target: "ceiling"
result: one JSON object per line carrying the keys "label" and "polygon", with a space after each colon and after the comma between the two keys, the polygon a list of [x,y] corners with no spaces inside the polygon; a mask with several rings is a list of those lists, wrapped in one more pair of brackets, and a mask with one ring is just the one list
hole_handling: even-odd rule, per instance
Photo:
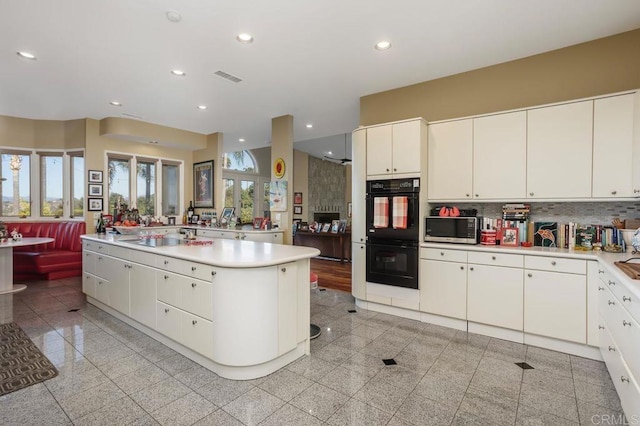
{"label": "ceiling", "polygon": [[[478,68],[640,28],[640,3],[636,0],[552,0],[522,1],[406,0],[399,2],[376,0],[325,1],[283,0],[259,1],[203,0],[0,0],[0,115],[39,119],[64,120],[82,118],[127,117],[205,134],[224,132],[225,152],[269,146],[272,118],[287,114],[294,115],[294,146],[321,158],[330,150],[344,157],[344,135],[358,126],[359,97]],[[235,40],[240,31],[252,34],[255,40],[249,45]],[[213,74],[220,70],[243,79],[236,84]],[[374,43],[386,38],[393,46],[387,51],[374,50]],[[176,24],[167,19],[167,11],[178,11],[182,20]],[[37,56],[36,61],[19,57],[16,51],[29,51]],[[171,74],[173,68],[187,72],[182,78]],[[108,104],[113,100],[123,103],[118,107]],[[207,105],[207,110],[198,110],[197,105]]]}

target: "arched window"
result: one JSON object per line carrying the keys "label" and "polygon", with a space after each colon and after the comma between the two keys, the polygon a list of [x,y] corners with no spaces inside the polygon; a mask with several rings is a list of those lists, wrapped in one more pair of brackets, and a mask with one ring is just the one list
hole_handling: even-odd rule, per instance
{"label": "arched window", "polygon": [[258,173],[257,163],[252,155],[248,150],[234,152],[228,153],[223,154],[223,168],[227,170],[233,170],[241,172],[250,173]]}

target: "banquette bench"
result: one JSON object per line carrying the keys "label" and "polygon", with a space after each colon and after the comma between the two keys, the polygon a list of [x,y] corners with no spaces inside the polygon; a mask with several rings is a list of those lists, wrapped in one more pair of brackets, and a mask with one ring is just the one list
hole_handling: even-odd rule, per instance
{"label": "banquette bench", "polygon": [[44,279],[49,280],[82,275],[82,245],[80,236],[85,234],[85,221],[21,222],[5,222],[7,230],[11,232],[15,229],[24,237],[49,237],[55,239],[52,243],[14,248],[13,259],[14,279],[20,280],[31,279]]}

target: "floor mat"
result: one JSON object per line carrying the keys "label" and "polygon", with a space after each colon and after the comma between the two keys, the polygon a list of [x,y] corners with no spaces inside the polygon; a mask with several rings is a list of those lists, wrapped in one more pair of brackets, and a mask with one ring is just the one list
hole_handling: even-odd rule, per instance
{"label": "floor mat", "polygon": [[57,376],[58,372],[52,364],[42,353],[16,323],[0,324],[0,396],[4,395]]}

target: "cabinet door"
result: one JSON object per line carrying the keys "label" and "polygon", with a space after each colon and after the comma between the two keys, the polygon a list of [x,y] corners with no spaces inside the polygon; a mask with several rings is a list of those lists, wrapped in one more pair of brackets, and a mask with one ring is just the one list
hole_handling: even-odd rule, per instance
{"label": "cabinet door", "polygon": [[96,277],[92,275],[85,272],[83,275],[82,286],[82,290],[86,295],[91,297],[96,298],[96,290],[97,282]]}
{"label": "cabinet door", "polygon": [[530,270],[525,270],[524,319],[524,332],[580,343],[586,343],[586,275],[580,275]]}
{"label": "cabinet door", "polygon": [[157,299],[166,303],[176,306],[181,306],[182,300],[181,288],[180,283],[186,278],[175,274],[169,273],[171,272],[156,271],[157,295]]}
{"label": "cabinet door", "polygon": [[421,120],[405,122],[392,125],[392,170],[394,174],[413,174],[420,173],[421,127]]}
{"label": "cabinet door", "polygon": [[366,165],[367,129],[361,129],[353,132],[352,139],[352,157],[353,161],[352,166],[352,225],[351,229],[353,242],[364,243],[366,238],[366,222],[365,218],[366,200]]}
{"label": "cabinet door", "polygon": [[[299,287],[298,284],[298,270],[296,262],[292,262],[283,264],[277,266],[278,270],[278,354],[280,355],[295,349],[297,342],[297,304]],[[308,286],[303,286],[305,292],[310,291]]]}
{"label": "cabinet door", "polygon": [[83,252],[83,271],[90,274],[96,274],[96,267],[97,257],[96,253],[85,250]]}
{"label": "cabinet door", "polygon": [[129,271],[131,267],[131,263],[125,262],[117,259],[113,263],[113,267],[114,269],[112,277],[109,283],[110,293],[110,306],[115,309],[124,314],[130,317],[130,292]]}
{"label": "cabinet door", "polygon": [[213,326],[211,322],[197,316],[184,312],[183,311],[180,323],[180,335],[181,341],[184,345],[206,357],[211,358],[213,353]]}
{"label": "cabinet door", "polygon": [[526,172],[527,120],[525,111],[516,112],[473,119],[473,197],[479,199],[521,199],[526,197]]}
{"label": "cabinet door", "polygon": [[512,268],[484,265],[468,264],[468,299],[467,314],[468,320],[476,322],[522,331],[523,327],[523,268]]}
{"label": "cabinet door", "polygon": [[130,295],[131,317],[143,324],[151,328],[155,329],[156,325],[156,277],[154,269],[141,265],[132,263],[129,274],[130,282]]}
{"label": "cabinet door", "polygon": [[634,125],[634,95],[630,94],[594,100],[593,147],[593,197],[626,197],[633,196],[632,182],[633,178],[633,158],[632,154],[634,141],[633,135]]}
{"label": "cabinet door", "polygon": [[367,129],[366,162],[366,175],[390,175],[392,172],[392,125],[384,125]]}
{"label": "cabinet door", "polygon": [[110,306],[110,284],[108,281],[98,277],[96,280],[96,287],[95,298],[106,305]]}
{"label": "cabinet door", "polygon": [[212,284],[210,283],[194,279],[190,279],[180,283],[181,291],[181,303],[179,306],[183,309],[189,312],[207,319],[211,320],[213,316],[212,311]]}
{"label": "cabinet door", "polygon": [[428,188],[427,197],[431,200],[448,200],[471,199],[472,193],[472,169],[473,165],[472,144],[472,119],[467,119],[430,125],[428,139]]}
{"label": "cabinet door", "polygon": [[178,342],[183,343],[185,339],[181,339],[181,324],[183,320],[183,312],[174,307],[157,301],[156,308],[156,313],[157,323],[156,328],[158,332]]}
{"label": "cabinet door", "polygon": [[527,192],[529,198],[587,198],[591,196],[592,168],[592,148],[593,100],[528,110],[527,153]]}
{"label": "cabinet door", "polygon": [[420,262],[420,310],[426,312],[461,319],[467,319],[466,305],[467,299],[467,277],[466,264],[454,262],[445,262],[421,259]]}
{"label": "cabinet door", "polygon": [[356,243],[352,243],[352,295],[361,300],[366,300],[366,250],[364,244]]}

